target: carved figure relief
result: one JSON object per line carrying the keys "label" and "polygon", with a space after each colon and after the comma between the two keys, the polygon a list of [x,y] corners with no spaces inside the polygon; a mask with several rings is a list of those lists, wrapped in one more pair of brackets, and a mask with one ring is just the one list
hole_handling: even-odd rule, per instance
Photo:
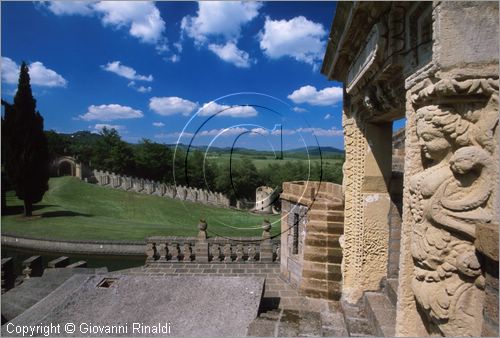
{"label": "carved figure relief", "polygon": [[429,86],[413,97],[416,114],[416,131],[421,151],[423,170],[410,178],[410,209],[413,221],[412,228],[411,249],[414,265],[412,287],[418,306],[439,331],[446,336],[481,335],[484,279],[474,245],[475,229],[478,224],[492,221],[494,214],[491,201],[496,172],[493,156],[496,150],[494,132],[498,124],[498,80],[486,81],[482,79],[464,81],[444,80]]}

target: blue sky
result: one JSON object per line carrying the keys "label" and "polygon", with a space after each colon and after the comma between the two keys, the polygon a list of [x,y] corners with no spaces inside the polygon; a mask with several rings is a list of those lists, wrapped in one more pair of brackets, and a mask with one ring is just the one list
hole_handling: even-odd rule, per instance
{"label": "blue sky", "polygon": [[231,145],[239,134],[237,145],[262,149],[279,146],[279,134],[273,127],[280,124],[283,131],[284,148],[319,145],[343,148],[341,120],[342,92],[340,83],[329,81],[319,72],[335,8],[335,2],[199,2],[112,2],[2,2],[2,97],[10,102],[16,87],[19,65],[24,59],[30,66],[32,85],[38,108],[45,120],[45,128],[67,133],[82,130],[97,131],[105,125],[114,126],[126,141],[136,142],[143,138],[163,143],[175,143],[184,130],[180,141],[186,143],[192,140],[196,144]]}

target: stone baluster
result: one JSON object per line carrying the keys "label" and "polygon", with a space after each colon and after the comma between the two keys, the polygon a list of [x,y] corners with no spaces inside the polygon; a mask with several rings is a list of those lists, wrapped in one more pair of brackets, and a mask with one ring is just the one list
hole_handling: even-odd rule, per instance
{"label": "stone baluster", "polygon": [[227,262],[231,262],[232,260],[232,256],[231,258],[232,252],[231,244],[230,243],[226,243],[224,247],[224,261]]}
{"label": "stone baluster", "polygon": [[212,261],[215,262],[220,262],[221,260],[221,254],[220,245],[216,243],[213,243],[211,247]]}
{"label": "stone baluster", "polygon": [[256,260],[256,251],[255,244],[249,244],[248,247],[248,256],[247,261],[252,262]]}
{"label": "stone baluster", "polygon": [[262,234],[262,241],[260,245],[260,261],[263,262],[272,262],[273,260],[273,251],[270,231],[271,229],[271,224],[268,220],[264,220],[262,224],[263,233]]}
{"label": "stone baluster", "polygon": [[160,243],[159,242],[158,247],[159,260],[167,260],[168,254],[168,247],[166,243]]}
{"label": "stone baluster", "polygon": [[280,262],[280,253],[281,255],[280,251],[281,247],[280,243],[277,243],[276,246],[276,257],[275,261],[278,262]]}
{"label": "stone baluster", "polygon": [[239,262],[243,261],[243,253],[244,255],[243,249],[243,245],[241,244],[237,244],[236,247],[236,257],[235,261]]}
{"label": "stone baluster", "polygon": [[42,257],[40,256],[32,256],[22,262],[24,279],[28,279],[31,277],[38,277],[42,275],[43,273]]}
{"label": "stone baluster", "polygon": [[179,244],[177,243],[171,243],[169,246],[170,256],[172,261],[180,261],[180,251]]}
{"label": "stone baluster", "polygon": [[208,226],[206,221],[202,219],[199,223],[198,226],[199,229],[198,236],[196,244],[196,260],[199,262],[208,262],[209,260],[209,248],[207,240],[207,234],[206,230]]}
{"label": "stone baluster", "polygon": [[183,246],[183,261],[186,262],[191,262],[192,258],[192,252],[191,243],[185,242]]}
{"label": "stone baluster", "polygon": [[150,262],[155,260],[156,258],[157,251],[156,248],[156,243],[152,242],[148,242],[146,248],[145,255],[146,253],[146,262]]}

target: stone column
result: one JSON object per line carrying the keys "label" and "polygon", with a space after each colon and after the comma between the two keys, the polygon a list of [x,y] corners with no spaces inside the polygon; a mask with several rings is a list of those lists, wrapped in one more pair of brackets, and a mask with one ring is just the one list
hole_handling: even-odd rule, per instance
{"label": "stone column", "polygon": [[389,232],[388,217],[390,206],[388,187],[391,172],[392,123],[378,124],[367,123],[349,112],[344,113],[343,117],[346,158],[344,169],[345,212],[343,262],[343,299],[350,303],[356,303],[361,297],[364,291],[379,290],[382,279],[386,276],[387,270]]}
{"label": "stone column", "polygon": [[209,260],[209,249],[207,239],[207,234],[206,230],[207,228],[207,224],[205,220],[200,220],[199,224],[198,225],[199,231],[196,244],[195,245],[196,256],[195,258],[197,262],[208,262]]}

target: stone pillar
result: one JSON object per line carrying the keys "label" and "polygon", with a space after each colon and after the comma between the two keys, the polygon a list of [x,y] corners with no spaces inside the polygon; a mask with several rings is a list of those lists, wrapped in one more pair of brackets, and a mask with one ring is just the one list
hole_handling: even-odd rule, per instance
{"label": "stone pillar", "polygon": [[386,277],[387,269],[389,234],[388,215],[390,207],[388,184],[391,174],[392,134],[392,123],[372,124],[363,121],[350,112],[344,112],[343,118],[345,141],[346,160],[344,166],[345,211],[344,236],[345,243],[343,253],[343,297],[347,302],[356,303],[361,297],[364,291],[379,290],[383,278]]}
{"label": "stone pillar", "polygon": [[3,293],[9,290],[14,287],[15,281],[14,260],[10,257],[6,258],[1,259],[1,292]]}
{"label": "stone pillar", "polygon": [[63,256],[60,257],[49,262],[48,263],[48,268],[55,268],[64,267],[68,265],[69,263],[69,257]]}
{"label": "stone pillar", "polygon": [[32,256],[22,262],[24,279],[27,279],[31,277],[38,277],[42,275],[43,274],[43,270],[42,257],[40,256]]}
{"label": "stone pillar", "polygon": [[271,229],[271,224],[269,221],[265,220],[262,225],[263,230],[262,237],[262,241],[260,245],[260,261],[263,262],[272,262],[273,260],[273,251],[270,231]]}
{"label": "stone pillar", "polygon": [[198,225],[199,231],[196,244],[195,243],[196,258],[195,256],[196,261],[201,262],[208,262],[209,260],[209,249],[207,239],[207,234],[206,230],[207,228],[207,224],[205,220],[200,220],[199,224]]}

